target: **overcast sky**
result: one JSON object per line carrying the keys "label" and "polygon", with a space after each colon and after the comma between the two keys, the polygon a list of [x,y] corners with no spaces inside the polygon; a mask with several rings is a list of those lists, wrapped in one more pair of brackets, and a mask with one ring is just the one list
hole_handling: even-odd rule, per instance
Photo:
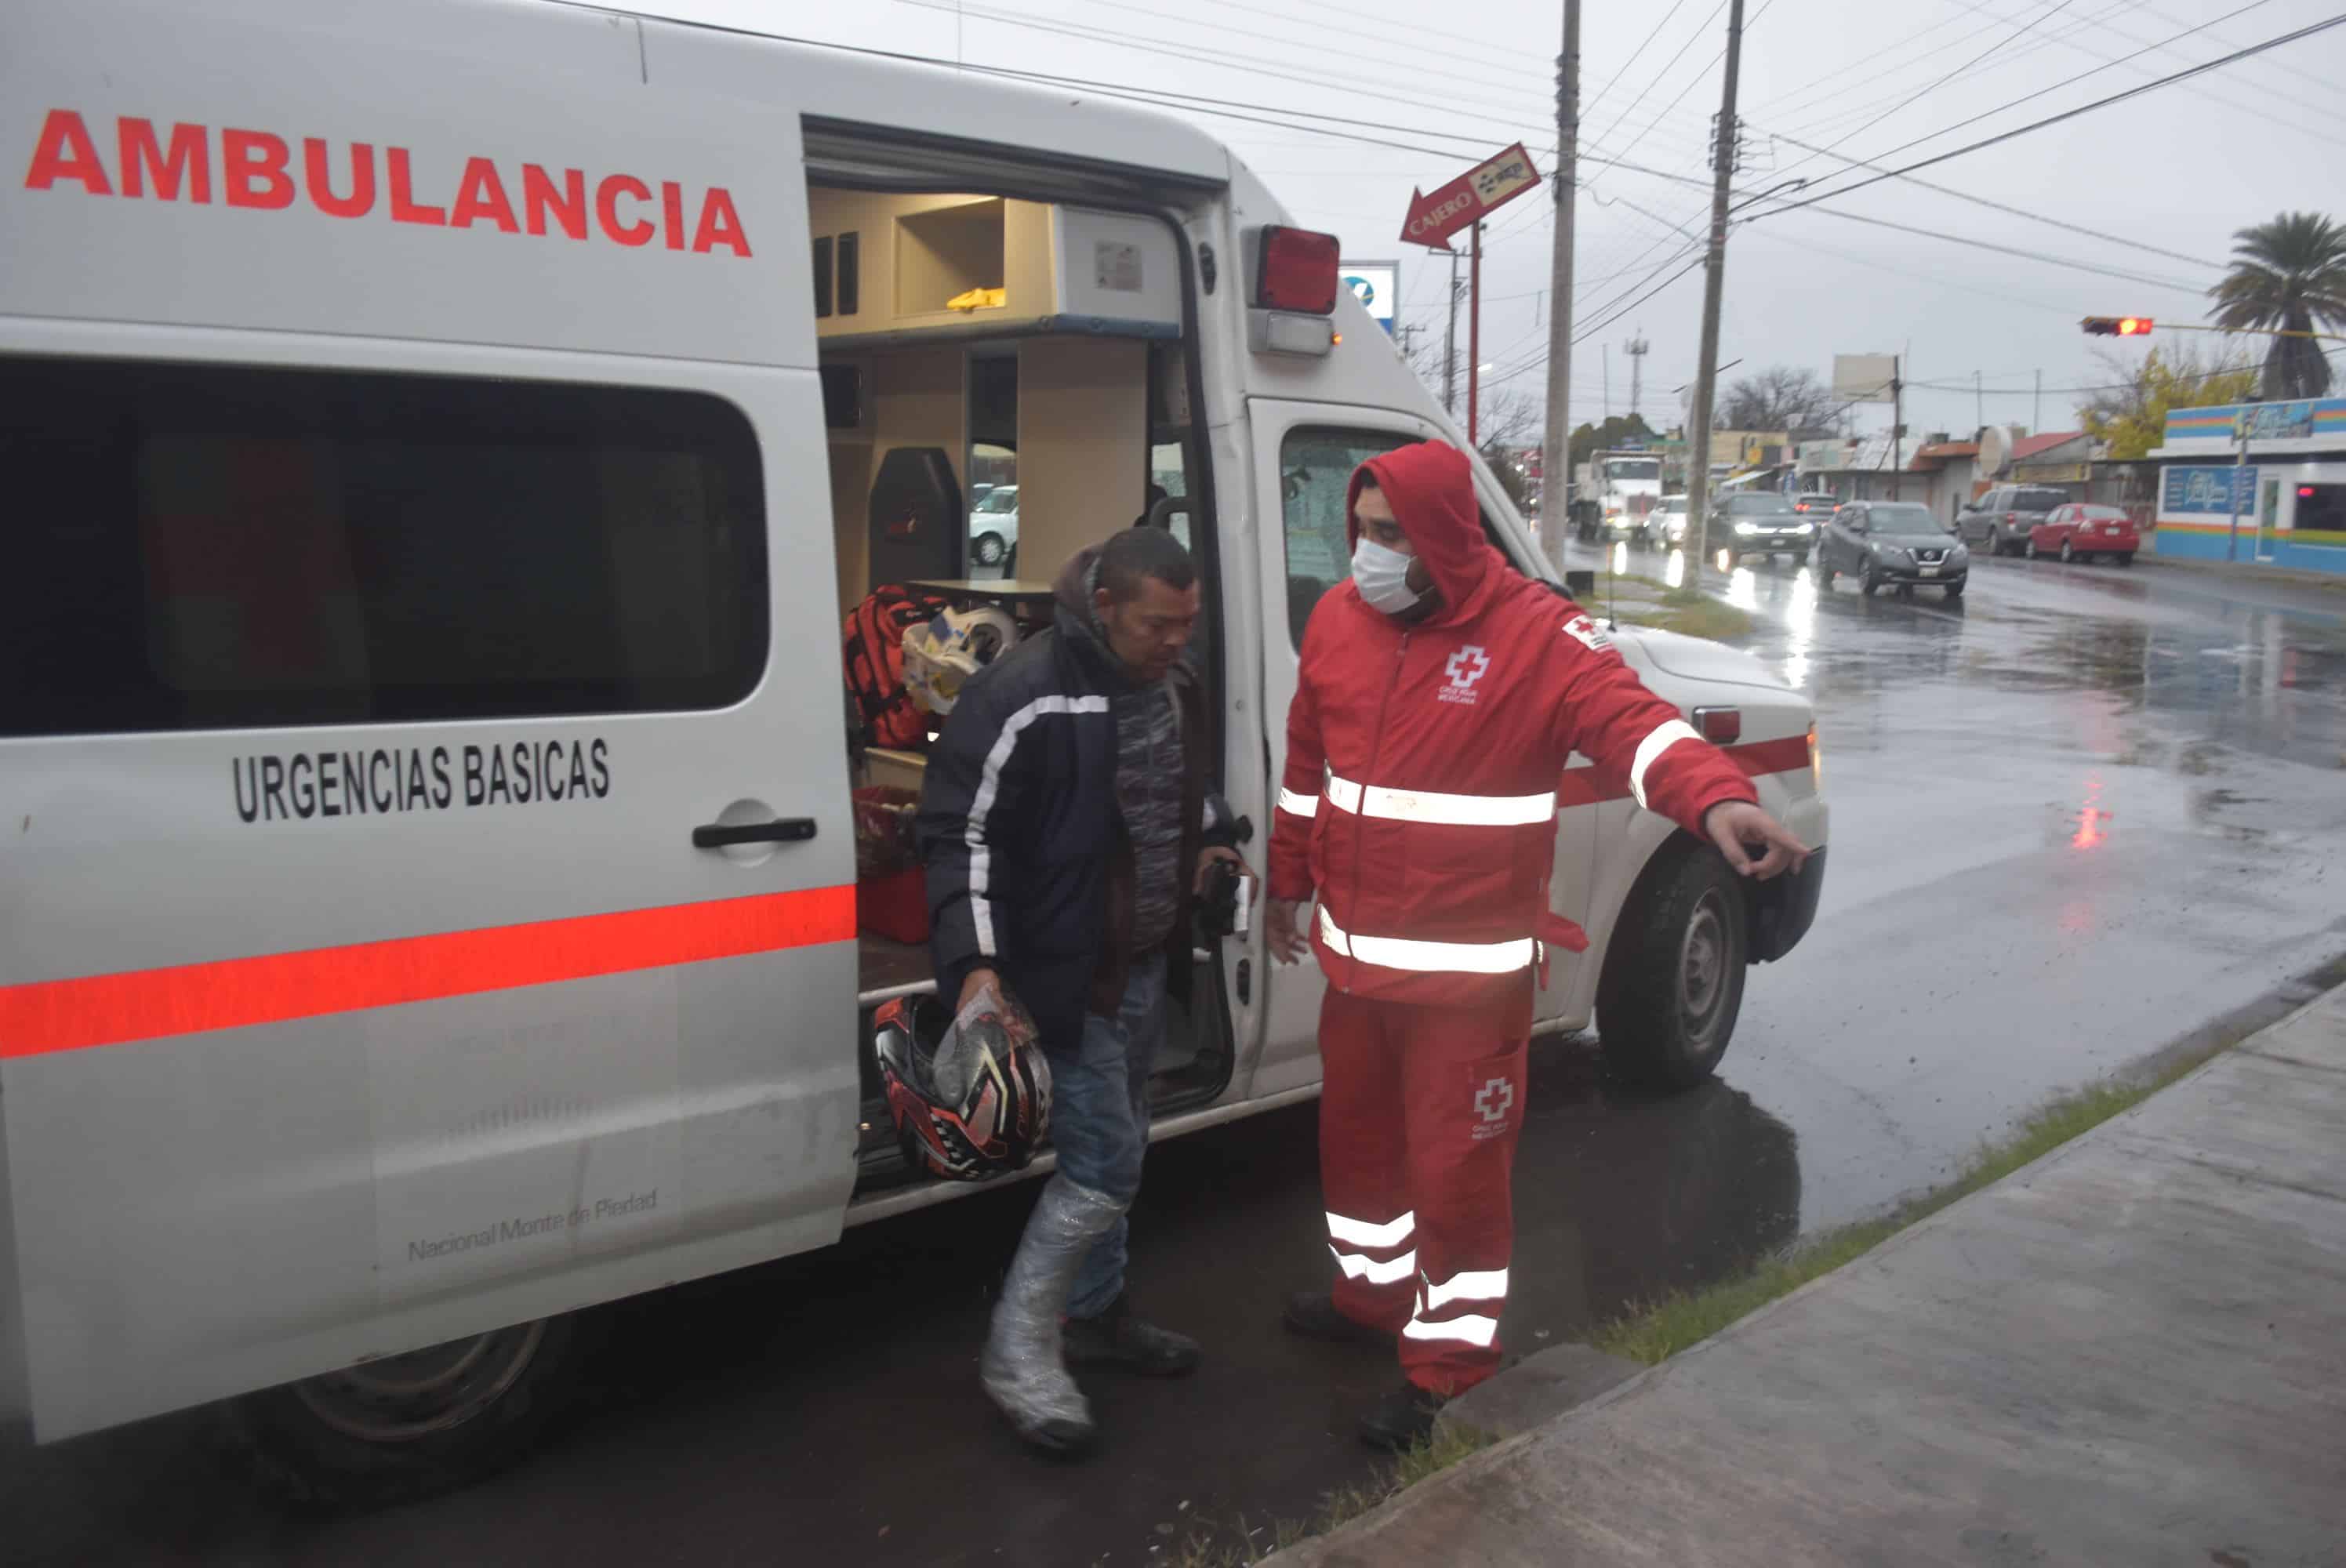
{"label": "overcast sky", "polygon": [[[2199,322],[2236,229],[2292,208],[2346,213],[2346,26],[1923,170],[1917,178],[2097,232],[2081,235],[1896,180],[1736,229],[1729,246],[1720,361],[1830,369],[1834,352],[1905,352],[1907,380],[1966,388],[1910,393],[1909,428],[1966,433],[1975,423],[1974,372],[1984,377],[1987,420],[2035,425],[2033,378],[2043,372],[2045,430],[2074,426],[2072,388],[2106,381],[2076,321],[2089,312]],[[1518,138],[1550,172],[1561,0],[648,0],[645,11],[796,36],[1373,121],[1361,135],[1456,151],[1411,151],[1189,112],[1262,176],[1301,224],[1341,234],[1349,258],[1402,260],[1402,317],[1439,338],[1447,262],[1396,240],[1413,185],[1431,188]],[[1755,194],[1805,178],[1794,201],[1866,174],[1790,140],[1896,168],[2323,20],[2329,0],[1748,0],[1740,96],[1747,149],[1736,188]],[[1627,337],[1647,339],[1643,410],[1658,424],[1673,422],[1695,367],[1702,285],[1688,248],[1708,218],[1706,144],[1721,88],[1725,0],[1590,0],[1584,23],[1577,330],[1622,313],[1574,351],[1573,422],[1604,412],[1609,346],[1611,411],[1628,410]],[[1483,355],[1506,388],[1541,392],[1552,205],[1540,193],[1521,197],[1486,229]],[[1831,215],[1828,209],[1926,230],[1909,234]],[[2054,258],[2134,275],[2128,281],[2054,264]],[[1606,168],[1594,158],[1621,158],[1655,173]]]}

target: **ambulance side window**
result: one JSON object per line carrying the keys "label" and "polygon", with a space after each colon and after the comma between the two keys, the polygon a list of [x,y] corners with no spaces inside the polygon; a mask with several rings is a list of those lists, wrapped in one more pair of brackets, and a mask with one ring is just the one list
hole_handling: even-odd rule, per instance
{"label": "ambulance side window", "polygon": [[0,585],[0,736],[397,722],[719,708],[746,697],[766,667],[768,583],[761,475],[755,432],[733,404],[699,392],[507,380],[0,355],[0,471],[9,475],[11,560]]}
{"label": "ambulance side window", "polygon": [[1300,650],[1310,615],[1322,595],[1350,575],[1351,547],[1347,540],[1346,506],[1352,473],[1362,462],[1408,443],[1415,437],[1389,432],[1300,427],[1290,432],[1282,442],[1280,464],[1290,632],[1294,646]]}

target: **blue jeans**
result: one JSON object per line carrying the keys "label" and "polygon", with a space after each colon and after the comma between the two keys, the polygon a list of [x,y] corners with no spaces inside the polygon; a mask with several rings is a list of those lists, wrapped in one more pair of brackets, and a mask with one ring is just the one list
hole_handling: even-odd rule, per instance
{"label": "blue jeans", "polygon": [[[1046,1051],[1053,1076],[1052,1142],[1057,1152],[1057,1169],[1071,1181],[1128,1206],[1139,1191],[1149,1123],[1148,1088],[1153,1060],[1166,1032],[1166,959],[1162,950],[1134,963],[1115,1019],[1086,1015],[1076,1049]],[[1066,1311],[1072,1317],[1093,1318],[1109,1307],[1123,1289],[1127,1260],[1127,1223],[1121,1216],[1089,1250],[1072,1286]]]}

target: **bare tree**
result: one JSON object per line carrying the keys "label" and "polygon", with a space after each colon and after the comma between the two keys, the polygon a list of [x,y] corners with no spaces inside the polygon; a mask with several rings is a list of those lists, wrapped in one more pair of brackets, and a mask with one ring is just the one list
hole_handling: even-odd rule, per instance
{"label": "bare tree", "polygon": [[1726,430],[1791,433],[1797,438],[1803,433],[1845,434],[1851,424],[1848,409],[1813,371],[1778,364],[1739,378],[1730,384],[1714,414],[1714,427]]}
{"label": "bare tree", "polygon": [[1513,448],[1525,443],[1525,439],[1539,432],[1544,424],[1544,406],[1538,400],[1521,391],[1500,390],[1483,396],[1478,412],[1478,434],[1484,449]]}

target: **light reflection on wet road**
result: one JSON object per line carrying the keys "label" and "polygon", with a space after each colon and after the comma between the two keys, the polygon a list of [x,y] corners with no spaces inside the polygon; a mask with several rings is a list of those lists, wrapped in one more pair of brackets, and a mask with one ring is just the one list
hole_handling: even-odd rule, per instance
{"label": "light reflection on wet road", "polygon": [[2339,875],[2346,852],[2346,591],[2211,577],[2183,568],[1976,560],[1966,596],[1863,595],[1790,567],[1737,571],[1726,595],[1758,618],[1747,647],[1815,700],[1833,820],[1833,860],[1817,927],[1790,960],[1754,972],[1726,1075],[1792,1126],[1800,1138],[1806,1226],[1830,1223],[1874,1208],[1884,1191],[1925,1185],[2046,1093],[2114,1071],[2172,1037],[2346,950]]}
{"label": "light reflection on wet road", "polygon": [[[1936,1178],[2047,1093],[2113,1072],[2346,949],[2346,593],[2244,583],[2144,564],[2130,569],[1980,561],[1964,602],[1864,596],[1787,567],[1735,573],[1725,592],[1757,618],[1748,647],[1815,700],[1833,823],[1831,867],[1817,926],[1788,961],[1754,971],[1719,1082],[1672,1100],[1637,1099],[1603,1083],[1583,1042],[1538,1046],[1517,1183],[1519,1247],[1504,1337],[1520,1352],[1566,1340],[1634,1298],[1719,1277],[1809,1228],[1866,1214]],[[1077,1468],[1035,1463],[995,1429],[974,1386],[987,1288],[1006,1255],[1033,1189],[1002,1192],[852,1234],[841,1247],[597,1313],[597,1397],[563,1441],[509,1476],[467,1493],[370,1517],[284,1517],[225,1481],[201,1418],[178,1417],[37,1454],[0,1493],[31,1560],[375,1563],[798,1560],[907,1564],[1146,1563],[1200,1521],[1310,1516],[1320,1492],[1369,1473],[1348,1421],[1393,1375],[1383,1359],[1290,1341],[1272,1325],[1283,1292],[1319,1282],[1324,1267],[1311,1107],[1183,1139],[1156,1152],[1133,1231],[1136,1299],[1207,1343],[1208,1369],[1179,1385],[1096,1382],[1107,1451]],[[1668,563],[1638,554],[1630,569],[1661,576]]]}

